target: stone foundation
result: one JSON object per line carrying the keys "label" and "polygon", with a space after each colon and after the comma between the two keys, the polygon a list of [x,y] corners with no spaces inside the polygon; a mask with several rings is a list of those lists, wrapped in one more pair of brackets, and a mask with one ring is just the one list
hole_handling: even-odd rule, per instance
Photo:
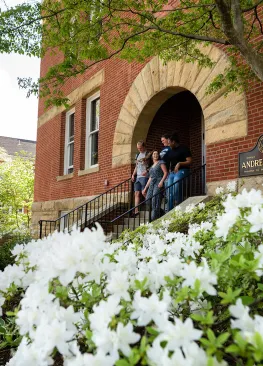
{"label": "stone foundation", "polygon": [[245,188],[248,190],[252,189],[252,188],[261,190],[263,193],[263,185],[262,187],[263,181],[263,175],[261,176],[257,176],[242,178],[233,179],[229,180],[222,180],[218,181],[210,182],[207,183],[207,194],[210,196],[215,194],[215,191],[217,187],[223,187],[225,188],[229,182],[236,181],[237,183],[237,188],[238,192],[240,192]]}
{"label": "stone foundation", "polygon": [[79,206],[87,202],[96,197],[97,196],[82,196],[84,197],[67,198],[67,199],[48,201],[38,202],[34,202],[32,206],[32,217],[31,230],[31,234],[33,238],[39,238],[39,220],[56,220],[60,215],[60,211],[70,211]]}
{"label": "stone foundation", "polygon": [[[68,212],[73,210],[78,207],[83,205],[97,197],[98,196],[84,196],[80,197],[70,198],[59,200],[48,201],[38,202],[34,202],[32,206],[32,215],[31,230],[31,234],[33,238],[39,238],[39,220],[55,220],[61,216],[61,211]],[[110,193],[102,198],[94,201],[88,208],[91,215],[88,217],[93,217],[97,215],[101,215],[105,210],[113,207],[118,203],[127,203],[131,194],[127,190],[127,192]]]}

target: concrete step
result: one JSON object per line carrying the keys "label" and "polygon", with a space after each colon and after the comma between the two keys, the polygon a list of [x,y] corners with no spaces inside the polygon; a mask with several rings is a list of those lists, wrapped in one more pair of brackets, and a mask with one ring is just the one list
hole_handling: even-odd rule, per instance
{"label": "concrete step", "polygon": [[146,218],[142,217],[138,217],[138,216],[135,218],[125,218],[124,220],[124,224],[127,225],[133,226],[134,225],[138,226],[142,224],[144,224],[148,222],[149,222],[148,216],[147,218],[145,217]]}
{"label": "concrete step", "polygon": [[127,224],[125,225],[114,225],[113,230],[114,233],[118,233],[119,234],[123,232],[125,230],[130,229],[132,231],[136,229],[139,225],[139,224],[136,225],[135,223],[131,222],[128,226]]}
{"label": "concrete step", "polygon": [[143,219],[148,220],[149,218],[149,211],[140,211],[138,216],[137,217],[139,216],[142,220]]}

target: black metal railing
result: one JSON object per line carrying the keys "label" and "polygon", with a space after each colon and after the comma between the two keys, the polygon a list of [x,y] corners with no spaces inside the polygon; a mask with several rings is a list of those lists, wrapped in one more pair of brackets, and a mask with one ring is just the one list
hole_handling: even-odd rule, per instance
{"label": "black metal railing", "polygon": [[[162,216],[172,208],[174,207],[175,202],[171,202],[175,197],[176,190],[179,197],[179,201],[182,202],[192,196],[204,195],[206,193],[205,178],[205,165],[204,165],[192,171],[185,177],[170,185],[163,188],[156,194],[144,200],[138,205],[127,210],[111,220],[101,220],[100,222],[104,229],[106,234],[111,236],[111,239],[117,239],[123,231],[127,229],[134,230],[139,226],[150,222]],[[134,212],[138,210],[139,211],[138,215],[134,216]]]}
{"label": "black metal railing", "polygon": [[130,177],[122,182],[105,192],[99,195],[93,199],[69,212],[55,220],[39,220],[39,235],[40,239],[47,236],[56,230],[60,232],[66,230],[70,232],[75,225],[82,230],[85,228],[94,226],[95,222],[99,222],[102,218],[109,221],[125,212],[133,206],[133,197],[132,190],[133,184]]}

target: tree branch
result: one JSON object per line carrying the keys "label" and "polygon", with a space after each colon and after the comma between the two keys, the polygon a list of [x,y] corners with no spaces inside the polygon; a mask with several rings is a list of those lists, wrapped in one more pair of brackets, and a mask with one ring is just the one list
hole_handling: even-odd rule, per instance
{"label": "tree branch", "polygon": [[243,13],[248,12],[252,10],[258,6],[262,3],[263,3],[263,0],[258,1],[255,5],[254,5],[248,8],[242,9],[241,10]]}
{"label": "tree branch", "polygon": [[255,17],[257,20],[259,24],[261,32],[262,35],[263,33],[263,29],[261,21],[259,18],[257,10],[257,7],[255,7],[254,10]]}
{"label": "tree branch", "polygon": [[233,25],[236,31],[239,35],[243,37],[244,33],[244,26],[242,17],[242,13],[240,5],[240,0],[231,0],[231,7],[233,15]]}
{"label": "tree branch", "polygon": [[230,45],[229,41],[222,39],[206,36],[191,34],[185,34],[180,32],[176,32],[166,29],[162,28],[158,26],[151,26],[150,29],[157,30],[158,30],[161,32],[177,36],[194,40],[204,41],[221,44],[224,45]]}

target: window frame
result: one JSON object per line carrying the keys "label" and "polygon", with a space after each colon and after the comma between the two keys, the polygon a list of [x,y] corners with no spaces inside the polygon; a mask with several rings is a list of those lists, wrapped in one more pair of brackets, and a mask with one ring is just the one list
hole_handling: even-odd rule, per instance
{"label": "window frame", "polygon": [[[100,99],[100,93],[99,91],[88,98],[87,97],[86,106],[86,134],[85,147],[86,145],[85,152],[85,169],[94,168],[99,166],[99,162],[96,164],[91,165],[91,149],[92,145],[90,142],[90,138],[92,134],[98,133],[99,135],[100,121],[100,117],[99,120],[98,126],[97,130],[91,131],[91,124],[92,110],[91,106],[93,101],[97,99]],[[100,115],[100,110],[99,113]]]}
{"label": "window frame", "polygon": [[[75,139],[75,115],[74,118],[74,137],[73,141],[69,141],[69,126],[70,116],[73,114],[75,114],[75,108],[71,108],[66,114],[65,131],[64,156],[64,175],[72,174],[74,170],[74,154],[73,157],[73,165],[71,166],[69,166],[69,145],[72,144],[73,144],[74,147]],[[68,170],[71,169],[72,167],[72,172],[69,173]]]}

